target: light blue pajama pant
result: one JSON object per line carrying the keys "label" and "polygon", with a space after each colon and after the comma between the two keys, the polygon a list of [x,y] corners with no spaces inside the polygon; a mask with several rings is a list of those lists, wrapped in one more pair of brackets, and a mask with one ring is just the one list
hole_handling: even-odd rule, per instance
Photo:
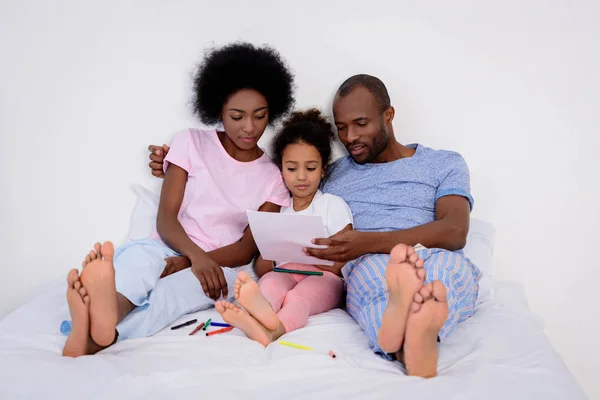
{"label": "light blue pajama pant", "polygon": [[[377,353],[388,359],[392,359],[391,355],[386,353],[377,346],[377,336],[381,327],[383,314],[388,302],[388,293],[385,275],[387,266],[390,258],[389,254],[368,254],[349,263],[342,269],[347,291],[347,311],[359,324],[367,335],[371,348]],[[461,251],[455,252],[434,248],[416,251],[420,258],[424,260],[424,266],[426,274],[425,284],[438,279],[447,287],[447,300],[449,308],[449,315],[439,334],[439,340],[444,341],[458,324],[464,321],[473,315],[479,288],[479,282],[482,276],[480,271]]]}
{"label": "light blue pajama pant", "polygon": [[[172,323],[183,315],[206,309],[214,306],[215,301],[206,296],[199,281],[189,268],[163,278],[159,279],[166,265],[166,258],[180,255],[159,240],[151,239],[142,239],[123,245],[116,249],[114,259],[116,289],[137,307],[116,326],[119,334],[118,340],[147,337],[155,334]],[[223,267],[223,271],[228,285],[228,300],[233,299],[234,287],[237,273],[233,268]],[[69,330],[62,322],[61,331],[67,335]]]}

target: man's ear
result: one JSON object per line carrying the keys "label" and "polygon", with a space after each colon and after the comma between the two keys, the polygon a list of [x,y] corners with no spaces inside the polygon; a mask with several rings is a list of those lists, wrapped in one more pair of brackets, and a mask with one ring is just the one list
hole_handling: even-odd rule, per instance
{"label": "man's ear", "polygon": [[392,105],[384,111],[384,122],[387,124],[391,124],[394,118],[395,114],[395,110]]}

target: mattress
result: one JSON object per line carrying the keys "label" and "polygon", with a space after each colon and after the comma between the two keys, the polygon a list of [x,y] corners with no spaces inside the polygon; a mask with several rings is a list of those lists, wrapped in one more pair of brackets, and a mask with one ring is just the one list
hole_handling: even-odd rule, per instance
{"label": "mattress", "polygon": [[[203,332],[189,337],[192,326],[173,331],[167,328],[153,337],[122,341],[96,355],[73,359],[62,357],[61,352],[65,339],[59,332],[60,321],[68,318],[68,310],[64,299],[65,283],[57,282],[32,301],[0,320],[0,398],[85,399],[175,398],[264,399],[276,398],[347,399],[409,399],[585,399],[583,393],[543,333],[541,322],[528,308],[523,288],[515,283],[495,284],[495,297],[479,304],[475,316],[460,325],[440,348],[439,377],[428,379],[406,376],[400,364],[386,361],[373,354],[361,329],[348,314],[339,309],[311,317],[306,327],[286,335],[281,339],[315,348],[309,352],[274,343],[266,348],[248,339],[238,330],[208,337]],[[181,318],[176,324],[190,319],[222,321],[215,310],[211,309]],[[334,351],[336,358],[329,357],[329,351]]]}

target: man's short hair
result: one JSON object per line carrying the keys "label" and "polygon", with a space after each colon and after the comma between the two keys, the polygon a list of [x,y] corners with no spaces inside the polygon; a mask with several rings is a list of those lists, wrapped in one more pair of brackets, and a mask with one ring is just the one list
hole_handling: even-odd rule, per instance
{"label": "man's short hair", "polygon": [[337,91],[337,95],[343,98],[352,92],[356,87],[361,86],[366,88],[371,93],[372,93],[381,109],[382,112],[391,106],[390,98],[387,89],[382,81],[376,77],[365,74],[359,74],[351,77],[344,81]]}

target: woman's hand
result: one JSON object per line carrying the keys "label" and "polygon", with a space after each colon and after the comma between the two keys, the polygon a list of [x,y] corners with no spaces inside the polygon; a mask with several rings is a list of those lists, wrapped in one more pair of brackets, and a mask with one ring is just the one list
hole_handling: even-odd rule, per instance
{"label": "woman's hand", "polygon": [[163,278],[187,268],[191,266],[189,259],[183,256],[176,256],[172,257],[165,258],[166,265],[160,277]]}
{"label": "woman's hand", "polygon": [[147,150],[150,152],[149,157],[151,161],[148,166],[151,168],[152,175],[159,178],[164,178],[165,174],[163,168],[164,159],[171,148],[165,144],[162,146],[150,145]]}
{"label": "woman's hand", "polygon": [[219,299],[222,295],[225,300],[228,296],[228,290],[227,283],[222,268],[205,253],[203,252],[191,257],[191,267],[194,274],[199,280],[206,295],[214,300]]}

